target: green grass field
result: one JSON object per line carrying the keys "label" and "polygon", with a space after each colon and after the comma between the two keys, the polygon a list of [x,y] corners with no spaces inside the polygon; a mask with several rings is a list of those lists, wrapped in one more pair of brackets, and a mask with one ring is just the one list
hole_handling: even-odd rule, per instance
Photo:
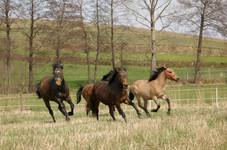
{"label": "green grass field", "polygon": [[[64,76],[71,90],[73,91],[79,87],[79,86],[84,85],[87,81],[87,66],[79,64],[64,64]],[[27,88],[28,80],[28,74],[27,70],[29,65],[25,62],[18,61],[14,61],[12,67],[11,76],[10,76],[12,88],[12,92],[26,92]],[[201,70],[202,83],[220,83],[222,84],[227,82],[227,72],[226,68],[206,68],[206,67]],[[129,81],[131,83],[136,80],[141,79],[149,79],[150,71],[149,67],[144,66],[129,66],[124,66],[127,68]],[[34,84],[38,83],[43,77],[47,75],[51,75],[52,71],[52,66],[51,68],[52,63],[36,63],[34,66]],[[188,81],[193,80],[194,68],[184,67],[175,67],[173,68],[176,73],[181,79],[179,83],[169,82],[171,84],[184,84]],[[111,66],[107,65],[98,65],[97,80],[100,80],[104,74],[108,73],[111,69]],[[5,77],[4,72],[0,73],[0,77],[3,81],[0,88],[4,88],[4,85],[6,85],[6,80],[3,78]],[[94,66],[92,64],[91,71],[93,77]]]}

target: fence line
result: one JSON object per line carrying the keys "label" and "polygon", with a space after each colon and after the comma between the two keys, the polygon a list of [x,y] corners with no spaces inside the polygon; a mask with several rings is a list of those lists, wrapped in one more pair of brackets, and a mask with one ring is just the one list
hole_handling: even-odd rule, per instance
{"label": "fence line", "polygon": [[[204,87],[194,86],[191,88],[187,88],[183,89],[180,86],[170,86],[167,88],[166,94],[171,98],[172,102],[198,102],[202,101],[207,102],[214,104],[218,110],[220,108],[219,103],[219,102],[223,101],[227,101],[227,88],[224,84],[223,86],[225,87],[217,87],[219,86],[213,87]],[[26,103],[26,99],[30,98],[34,98],[37,96],[34,94],[18,94],[14,96],[10,95],[0,95],[0,101],[3,100],[14,100],[12,101],[18,100],[18,104],[11,105],[7,102],[6,106],[2,105],[0,105],[0,110],[8,108],[17,108],[22,110],[27,108],[36,107],[42,107],[45,105],[32,105],[34,104],[28,105]],[[72,95],[72,97],[75,97],[75,95]],[[175,89],[177,88],[181,88],[181,89]],[[174,88],[172,89],[168,89],[169,88]]]}

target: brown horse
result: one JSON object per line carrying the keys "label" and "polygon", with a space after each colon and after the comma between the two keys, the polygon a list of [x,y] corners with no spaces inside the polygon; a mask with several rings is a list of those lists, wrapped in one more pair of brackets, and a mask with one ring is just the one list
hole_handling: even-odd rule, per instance
{"label": "brown horse", "polygon": [[94,84],[92,94],[89,101],[92,112],[96,115],[97,120],[99,120],[99,105],[101,101],[104,104],[109,106],[109,112],[114,121],[115,119],[116,121],[114,114],[114,107],[116,107],[118,111],[122,116],[126,123],[126,116],[121,107],[120,104],[125,102],[125,95],[127,95],[128,79],[127,71],[124,69],[116,68],[114,69],[109,81],[101,81]]}
{"label": "brown horse", "polygon": [[[45,104],[48,109],[50,114],[52,117],[54,122],[56,122],[53,112],[50,105],[49,101],[53,101],[57,103],[58,104],[58,108],[66,118],[67,121],[70,120],[69,116],[73,115],[74,105],[71,100],[69,93],[69,89],[64,79],[63,70],[63,66],[60,64],[54,64],[53,67],[53,76],[47,76],[42,79],[37,85],[37,87],[36,92],[39,98],[43,98]],[[71,108],[71,112],[69,112],[67,113],[65,106],[63,102],[64,100],[69,104]]]}
{"label": "brown horse", "polygon": [[[150,115],[147,109],[147,101],[150,100],[154,100],[157,106],[157,108],[152,110],[153,112],[157,112],[159,110],[160,106],[160,105],[157,100],[160,98],[161,99],[165,99],[168,104],[168,112],[166,113],[170,114],[171,107],[170,104],[170,100],[166,94],[165,96],[165,90],[167,79],[178,81],[179,79],[176,75],[172,69],[164,67],[159,67],[150,78],[149,80],[139,80],[135,81],[131,86],[130,84],[130,90],[129,99],[132,100],[134,99],[134,94],[136,97],[138,102],[138,106],[144,110],[146,112],[147,116],[151,116]],[[142,106],[141,99],[141,97],[144,101],[144,106]]]}
{"label": "brown horse", "polygon": [[[91,109],[90,110],[90,105],[89,100],[93,90],[94,84],[92,83],[88,84],[87,84],[83,87],[82,85],[79,89],[76,94],[77,98],[77,105],[81,100],[81,94],[85,100],[86,104],[85,103],[86,114],[88,115]],[[129,101],[128,97],[128,93],[123,93],[126,95],[122,96],[122,98],[124,103],[129,105],[133,106],[133,107],[136,111],[139,117],[140,117],[141,114],[140,114],[138,109],[136,105],[131,101]],[[114,70],[111,70],[110,72],[103,76],[101,81],[109,81],[113,75],[114,74]],[[119,68],[115,68],[119,70],[121,69]]]}
{"label": "brown horse", "polygon": [[86,114],[88,115],[90,111],[89,100],[90,97],[92,93],[94,85],[95,84],[92,83],[88,84],[84,85],[86,86],[81,86],[77,92],[76,94],[77,96],[77,104],[80,103],[81,99],[81,94],[85,100],[86,105],[85,103]]}

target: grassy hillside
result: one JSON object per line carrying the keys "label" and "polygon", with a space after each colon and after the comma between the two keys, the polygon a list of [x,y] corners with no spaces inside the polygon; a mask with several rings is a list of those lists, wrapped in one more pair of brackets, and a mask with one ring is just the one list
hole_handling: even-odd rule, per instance
{"label": "grassy hillside", "polygon": [[[156,32],[157,38],[158,61],[175,61],[193,62],[196,50],[197,42],[197,37],[195,36],[176,33],[170,32]],[[121,44],[124,43],[123,54],[125,60],[142,61],[148,62],[150,57],[149,48],[149,34],[148,30],[140,28],[136,28],[121,26],[116,26],[114,31],[115,35],[115,47],[117,55],[117,61],[119,61],[119,56]],[[211,62],[226,63],[227,49],[227,41],[219,39],[208,38],[204,38],[203,53],[204,57],[203,58],[204,63]],[[71,36],[70,40],[67,40],[64,45],[61,54],[63,56],[75,56],[80,57],[84,60],[85,55],[83,51],[83,44],[82,35],[79,28],[76,26],[73,28],[69,28],[64,31],[67,32],[74,31],[68,36]],[[48,36],[50,28],[46,27],[39,34],[34,45],[39,48],[35,52],[36,56],[45,57],[54,57],[55,55],[54,46],[51,40]],[[27,56],[28,52],[26,48],[28,44],[23,32],[23,21],[19,22],[15,22],[12,27],[13,53]],[[100,59],[110,60],[110,55],[109,34],[109,30],[108,26],[103,25],[101,28],[101,36],[102,41],[101,48],[101,54]],[[90,23],[87,27],[89,42],[89,46],[91,51],[91,58],[95,56],[95,39],[96,32],[94,27]],[[0,39],[2,39],[0,43],[0,50],[3,51],[4,49],[4,33],[2,30],[0,33]],[[45,27],[52,24],[49,22],[45,22]]]}

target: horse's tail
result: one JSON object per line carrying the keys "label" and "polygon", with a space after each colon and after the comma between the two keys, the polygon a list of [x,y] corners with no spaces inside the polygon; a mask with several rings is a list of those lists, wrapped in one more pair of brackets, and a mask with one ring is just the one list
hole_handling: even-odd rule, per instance
{"label": "horse's tail", "polygon": [[40,84],[39,82],[36,86],[36,93],[39,99],[40,97],[41,99],[40,88]]}
{"label": "horse's tail", "polygon": [[129,99],[132,101],[134,99],[134,95],[131,91],[130,89],[129,95]]}
{"label": "horse's tail", "polygon": [[76,94],[77,98],[77,104],[80,103],[81,99],[82,92],[83,88],[83,86],[81,86],[77,92]]}

